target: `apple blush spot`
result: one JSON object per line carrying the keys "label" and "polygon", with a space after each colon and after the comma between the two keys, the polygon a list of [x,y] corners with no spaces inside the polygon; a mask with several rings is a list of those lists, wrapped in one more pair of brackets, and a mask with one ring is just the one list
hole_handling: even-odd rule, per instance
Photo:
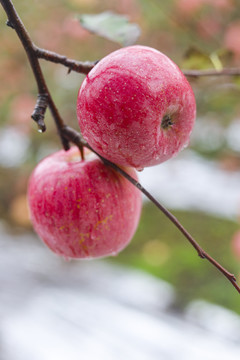
{"label": "apple blush spot", "polygon": [[184,75],[174,62],[161,52],[149,47],[136,45],[120,49],[110,54],[98,62],[85,78],[79,90],[77,101],[77,115],[81,133],[95,151],[107,159],[122,166],[129,166],[139,169],[161,163],[173,157],[188,144],[191,132],[194,124],[196,113],[196,107],[195,98],[190,85]]}
{"label": "apple blush spot", "polygon": [[[111,168],[106,166],[96,155],[89,151],[85,151],[85,159],[81,160],[79,150],[76,146],[67,151],[59,151],[42,160],[34,170],[30,178],[28,188],[28,205],[33,226],[36,232],[46,245],[55,253],[67,259],[72,258],[80,258],[87,259],[115,255],[129,243],[134,234],[138,224],[141,210],[141,192],[123,177]],[[133,177],[137,179],[135,170],[131,168],[125,169]]]}

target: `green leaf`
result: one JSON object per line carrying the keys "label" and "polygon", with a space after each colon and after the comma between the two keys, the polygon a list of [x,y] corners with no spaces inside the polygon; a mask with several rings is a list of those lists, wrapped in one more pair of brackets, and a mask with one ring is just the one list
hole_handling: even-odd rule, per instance
{"label": "green leaf", "polygon": [[181,67],[187,69],[204,69],[213,68],[213,64],[211,59],[209,55],[196,48],[192,47],[187,50],[187,51],[184,55],[183,61],[182,62]]}
{"label": "green leaf", "polygon": [[78,17],[82,26],[89,31],[110,40],[118,43],[124,46],[128,46],[134,44],[138,38],[140,34],[140,27],[136,24],[130,23],[127,17],[122,15],[118,15],[111,12],[105,12],[93,15],[83,14]]}

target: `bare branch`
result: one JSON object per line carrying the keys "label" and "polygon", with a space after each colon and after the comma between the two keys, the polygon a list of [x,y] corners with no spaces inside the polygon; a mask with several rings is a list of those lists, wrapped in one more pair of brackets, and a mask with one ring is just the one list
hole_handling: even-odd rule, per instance
{"label": "bare branch", "polygon": [[70,71],[74,71],[79,73],[88,74],[89,72],[94,66],[96,62],[92,62],[86,61],[88,62],[82,62],[71,59],[68,59],[66,56],[58,54],[57,53],[34,46],[35,53],[38,58],[44,59],[51,62],[61,64],[69,68]]}
{"label": "bare branch", "polygon": [[240,74],[240,68],[224,68],[221,70],[210,69],[204,70],[182,70],[185,76],[194,77],[214,76],[239,76]]}
{"label": "bare branch", "polygon": [[37,123],[39,131],[42,132],[43,132],[47,129],[46,128],[44,121],[44,117],[48,104],[48,95],[46,94],[39,94],[37,100],[34,110],[31,116],[33,120]]}
{"label": "bare branch", "polygon": [[82,138],[81,134],[77,132],[73,129],[65,125],[62,130],[66,137],[73,143],[78,146],[81,144],[89,149],[97,155],[104,163],[112,168],[119,173],[129,181],[136,187],[172,222],[180,231],[196,250],[198,254],[202,259],[206,259],[214,266],[229,280],[240,294],[240,287],[236,281],[236,277],[227,270],[214,259],[204,250],[201,247],[188,231],[187,231],[175,216],[154,198],[143,186],[122,169],[115,164],[106,159],[101,156]]}

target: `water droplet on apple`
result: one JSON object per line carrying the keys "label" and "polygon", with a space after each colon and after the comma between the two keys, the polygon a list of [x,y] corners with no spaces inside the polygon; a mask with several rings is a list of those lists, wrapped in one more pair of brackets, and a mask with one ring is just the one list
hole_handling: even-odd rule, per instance
{"label": "water droplet on apple", "polygon": [[120,144],[121,143],[116,141],[114,144],[116,149],[119,149],[120,145]]}
{"label": "water droplet on apple", "polygon": [[114,251],[112,253],[111,251],[111,256],[117,256],[118,254],[118,252]]}
{"label": "water droplet on apple", "polygon": [[41,127],[39,127],[38,130],[39,133],[43,133],[43,131]]}
{"label": "water droplet on apple", "polygon": [[190,142],[189,138],[183,145],[182,148],[182,150],[188,147]]}
{"label": "water droplet on apple", "polygon": [[[157,154],[155,154],[154,157],[155,160],[158,160],[159,159],[159,155]],[[164,151],[163,152],[164,154]]]}

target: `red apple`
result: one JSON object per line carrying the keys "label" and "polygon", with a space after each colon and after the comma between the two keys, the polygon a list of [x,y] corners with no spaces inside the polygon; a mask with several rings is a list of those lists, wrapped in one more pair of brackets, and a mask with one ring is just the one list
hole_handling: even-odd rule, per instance
{"label": "red apple", "polygon": [[[29,183],[28,192],[28,201],[32,223],[36,232],[46,245],[56,253],[67,258],[91,258],[115,255],[129,243],[137,227],[141,209],[141,192],[118,173],[106,166],[92,152],[87,152],[85,160],[81,160],[78,148],[74,147],[67,151],[59,151],[41,161],[32,173]],[[124,169],[132,176],[136,178],[134,169]]]}
{"label": "red apple", "polygon": [[142,168],[163,162],[175,155],[188,144],[190,134],[193,128],[196,112],[196,107],[194,95],[190,85],[181,71],[167,56],[156,50],[145,46],[131,46],[116,51],[105,57],[92,69],[83,82],[78,94],[77,105],[77,115],[82,134],[95,151],[112,162],[125,166],[132,166],[138,168]]}

